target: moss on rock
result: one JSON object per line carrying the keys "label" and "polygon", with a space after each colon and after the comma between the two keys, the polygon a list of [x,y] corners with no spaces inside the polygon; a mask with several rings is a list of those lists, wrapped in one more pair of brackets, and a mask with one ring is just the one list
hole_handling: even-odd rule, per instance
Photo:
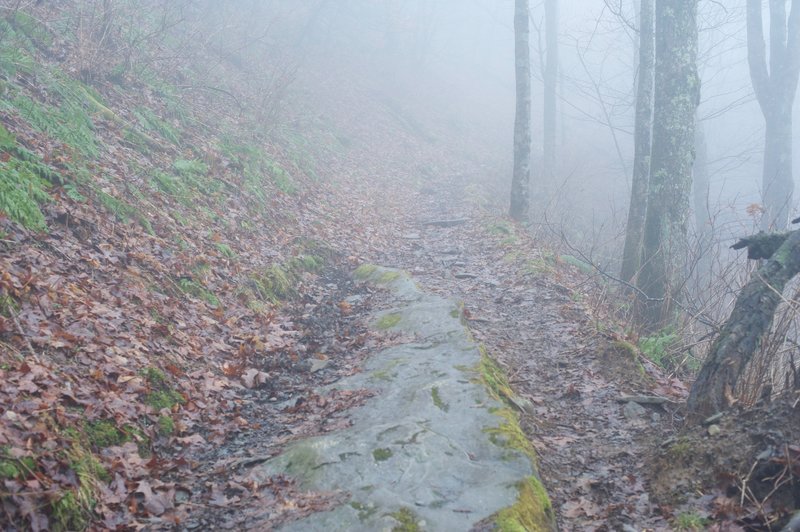
{"label": "moss on rock", "polygon": [[[502,419],[499,426],[485,429],[492,442],[525,455],[531,462],[532,468],[536,471],[538,460],[536,451],[519,424],[519,416],[516,410],[518,402],[513,399],[517,396],[511,387],[503,370],[488,354],[483,346],[478,346],[482,357],[477,368],[481,380],[490,396],[507,406],[491,411]],[[547,493],[537,476],[532,475],[517,485],[518,497],[515,504],[498,512],[495,521],[498,529],[504,532],[522,532],[552,530],[556,529],[554,512]]]}
{"label": "moss on rock", "polygon": [[371,277],[373,273],[377,270],[378,266],[371,264],[362,264],[354,271],[353,276],[357,279],[362,280],[366,280]]}
{"label": "moss on rock", "polygon": [[418,516],[410,509],[405,507],[388,515],[398,522],[398,524],[392,528],[392,532],[418,532],[422,530],[420,526]]}
{"label": "moss on rock", "polygon": [[376,323],[376,327],[381,330],[386,330],[394,327],[398,325],[402,318],[402,316],[398,313],[390,313],[382,316]]}
{"label": "moss on rock", "polygon": [[555,514],[548,496],[544,487],[536,476],[531,476],[518,484],[519,495],[515,504],[498,512],[495,522],[498,529],[502,532],[531,532],[555,530]]}

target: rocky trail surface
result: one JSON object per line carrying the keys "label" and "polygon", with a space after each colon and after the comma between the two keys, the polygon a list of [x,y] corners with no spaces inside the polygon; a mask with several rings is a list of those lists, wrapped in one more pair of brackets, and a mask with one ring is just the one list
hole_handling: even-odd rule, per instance
{"label": "rocky trail surface", "polygon": [[[362,349],[363,365],[324,380],[329,384],[286,397],[269,407],[278,412],[311,413],[318,423],[279,439],[263,440],[248,447],[233,461],[240,470],[229,485],[287,484],[274,490],[277,504],[267,511],[261,506],[233,512],[221,521],[219,512],[210,512],[196,524],[283,526],[288,530],[373,530],[412,526],[433,530],[492,530],[490,516],[514,503],[515,486],[532,474],[523,452],[513,451],[511,461],[498,460],[498,449],[486,435],[499,425],[489,411],[509,405],[536,453],[540,477],[550,497],[560,530],[672,530],[673,510],[651,501],[644,469],[647,452],[655,442],[667,440],[680,423],[673,405],[687,392],[680,382],[663,376],[614,333],[600,333],[591,306],[578,300],[580,277],[535,246],[524,230],[490,214],[463,186],[444,181],[409,193],[382,197],[379,212],[391,212],[375,230],[393,244],[369,256],[374,261],[409,273],[414,282],[403,275],[399,294],[386,295],[380,284],[347,284],[362,294],[345,299],[360,304],[367,293],[373,302],[359,320],[385,339]],[[475,369],[480,362],[479,345],[504,369],[513,392],[491,399],[476,381]],[[337,404],[343,395],[351,400],[328,418],[314,402]],[[454,316],[460,316],[473,338],[462,338],[464,328]],[[651,396],[661,396],[667,401],[647,403]],[[546,525],[527,525],[531,529],[546,529]],[[639,402],[624,398],[640,396]]]}
{"label": "rocky trail surface", "polygon": [[[651,404],[622,400],[634,396],[660,396],[678,402],[687,392],[679,380],[666,378],[648,362],[638,359],[635,349],[615,335],[598,333],[598,320],[589,305],[579,302],[585,276],[576,276],[545,251],[537,248],[521,229],[488,216],[455,187],[444,182],[420,198],[418,210],[404,222],[420,228],[419,237],[389,261],[413,272],[425,287],[463,301],[464,313],[475,337],[504,368],[515,391],[534,406],[521,417],[523,427],[539,453],[541,475],[555,507],[560,527],[565,530],[669,530],[670,513],[650,500],[644,471],[645,455],[652,443],[665,440],[677,429],[678,421],[670,402]],[[447,227],[427,223],[433,220],[460,220],[464,222]]]}

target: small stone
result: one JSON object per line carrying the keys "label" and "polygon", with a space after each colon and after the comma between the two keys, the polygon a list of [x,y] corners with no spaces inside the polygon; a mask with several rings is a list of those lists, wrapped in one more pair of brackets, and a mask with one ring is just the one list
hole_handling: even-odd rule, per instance
{"label": "small stone", "polygon": [[720,429],[719,425],[713,424],[708,427],[707,431],[710,437],[711,436],[715,436],[721,433],[721,429]]}
{"label": "small stone", "polygon": [[623,409],[623,414],[627,419],[631,420],[638,419],[644,416],[646,412],[645,408],[633,401],[628,401]]}
{"label": "small stone", "polygon": [[181,504],[189,500],[191,494],[187,490],[179,489],[175,491],[175,500],[176,504]]}
{"label": "small stone", "polygon": [[661,415],[659,413],[655,412],[654,412],[651,414],[651,418],[654,423],[658,423],[661,419]]}
{"label": "small stone", "polygon": [[704,425],[709,425],[713,424],[717,421],[718,421],[724,416],[724,412],[719,412],[705,419],[702,423]]}
{"label": "small stone", "polygon": [[345,298],[344,301],[345,301],[351,305],[355,305],[363,303],[364,299],[366,298],[362,295],[355,294],[357,295],[352,295]]}
{"label": "small stone", "polygon": [[315,373],[324,369],[328,367],[330,363],[330,359],[313,359],[311,363],[310,372]]}

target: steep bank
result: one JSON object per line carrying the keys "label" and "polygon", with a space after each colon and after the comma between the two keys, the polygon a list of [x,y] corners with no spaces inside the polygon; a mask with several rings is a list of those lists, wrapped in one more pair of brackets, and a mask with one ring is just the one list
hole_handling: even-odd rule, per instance
{"label": "steep bank", "polygon": [[[333,415],[368,399],[361,393],[315,394],[314,389],[359,370],[360,360],[385,340],[368,333],[362,319],[381,296],[358,293],[346,274],[361,257],[374,258],[401,238],[386,221],[399,213],[368,200],[377,193],[405,198],[436,172],[455,173],[465,166],[454,154],[454,140],[421,128],[410,115],[345,79],[328,96],[339,102],[328,115],[299,112],[303,125],[258,128],[228,95],[195,89],[189,72],[127,71],[114,69],[115,49],[98,49],[91,65],[63,25],[73,24],[69,11],[39,5],[3,17],[0,48],[3,100],[0,109],[0,272],[0,411],[0,474],[5,486],[2,520],[8,528],[70,530],[93,526],[168,526],[191,521],[198,507],[241,509],[270,493],[294,507],[313,506],[313,497],[294,489],[290,480],[255,487],[220,478],[217,468],[264,459],[247,455],[253,441],[266,442],[270,456],[291,438],[328,430]],[[309,110],[319,103],[309,95]]]}

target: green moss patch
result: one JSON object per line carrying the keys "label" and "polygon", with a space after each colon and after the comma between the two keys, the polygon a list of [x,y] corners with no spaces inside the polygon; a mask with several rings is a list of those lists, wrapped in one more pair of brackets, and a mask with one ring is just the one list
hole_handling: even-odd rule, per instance
{"label": "green moss patch", "polygon": [[389,313],[381,317],[376,323],[376,327],[381,330],[387,330],[396,326],[399,324],[402,318],[401,314],[397,313]]}
{"label": "green moss patch", "polygon": [[96,448],[103,448],[122,444],[128,439],[125,433],[118,429],[115,423],[110,420],[99,420],[87,423],[84,428],[85,433],[88,440],[91,445]]}
{"label": "green moss patch", "polygon": [[165,415],[161,415],[158,419],[157,423],[158,427],[158,433],[162,436],[168,436],[172,435],[175,431],[175,425],[174,421],[171,416]]}
{"label": "green moss patch", "polygon": [[186,400],[180,393],[170,387],[166,375],[161,370],[151,367],[145,369],[141,373],[152,389],[145,397],[145,403],[157,411],[165,409],[171,409],[175,406],[185,404]]}
{"label": "green moss patch", "polygon": [[503,420],[498,427],[492,427],[484,430],[489,436],[491,442],[501,447],[521,452],[527,456],[535,467],[538,462],[538,458],[535,449],[522,430],[519,424],[519,418],[517,412],[508,407],[491,410],[492,412]]}
{"label": "green moss patch", "polygon": [[445,412],[449,411],[449,405],[442,400],[438,387],[433,387],[431,390],[432,401],[436,407]]}
{"label": "green moss patch", "polygon": [[[489,357],[484,347],[480,345],[481,359],[478,366],[480,378],[488,392],[494,399],[503,402],[505,406],[491,411],[502,420],[499,426],[486,429],[491,441],[497,445],[522,453],[531,461],[532,467],[536,470],[538,459],[535,449],[524,433],[519,423],[519,416],[516,409],[515,395],[502,369],[496,362]],[[543,486],[536,476],[530,476],[518,485],[519,495],[515,504],[498,512],[495,523],[500,531],[519,532],[545,530],[555,530],[555,518],[551,503]]]}
{"label": "green moss patch", "polygon": [[81,504],[79,496],[75,491],[67,491],[52,503],[51,507],[53,524],[51,529],[55,532],[78,530],[83,530],[87,527],[89,519],[87,509]]}
{"label": "green moss patch", "polygon": [[[0,479],[6,479],[8,480],[17,479],[21,480],[26,478],[30,475],[35,472],[37,468],[35,459],[32,457],[24,457],[16,459],[8,457],[0,459]],[[2,456],[6,455],[2,452]]]}
{"label": "green moss patch", "polygon": [[288,260],[282,264],[274,264],[258,275],[251,277],[260,300],[275,303],[296,297],[298,292],[297,288],[301,281],[303,272],[318,272],[325,266],[325,260],[318,256],[309,254],[302,254]]}
{"label": "green moss patch", "polygon": [[353,274],[354,278],[361,280],[365,280],[369,279],[378,268],[376,265],[370,264],[363,264],[357,268]]}
{"label": "green moss patch", "polygon": [[481,345],[479,349],[481,357],[477,370],[480,376],[480,379],[489,393],[493,398],[502,402],[510,406],[516,405],[511,399],[516,395],[510,385],[502,369],[487,353],[485,347]]}
{"label": "green moss patch", "polygon": [[519,532],[555,530],[555,517],[551,502],[543,486],[537,477],[531,476],[518,484],[519,495],[515,504],[498,512],[495,522],[498,529],[503,532]]}
{"label": "green moss patch", "polygon": [[348,504],[357,512],[359,520],[363,522],[369,519],[378,512],[378,508],[372,504],[366,505],[362,503],[356,501],[352,501]]}
{"label": "green moss patch", "polygon": [[402,277],[401,272],[395,271],[386,271],[376,280],[380,283],[387,284],[392,282]]}
{"label": "green moss patch", "polygon": [[415,513],[410,509],[405,507],[388,515],[398,522],[398,524],[392,528],[392,532],[420,532],[422,529],[419,524],[419,519]]}
{"label": "green moss patch", "polygon": [[374,450],[373,450],[372,454],[375,461],[379,462],[388,460],[393,454],[392,449],[384,448],[379,448]]}
{"label": "green moss patch", "polygon": [[151,392],[145,397],[145,402],[155,410],[159,411],[163,409],[172,409],[174,406],[185,403],[185,399],[177,392],[173,390],[165,389],[167,390],[159,390]]}

